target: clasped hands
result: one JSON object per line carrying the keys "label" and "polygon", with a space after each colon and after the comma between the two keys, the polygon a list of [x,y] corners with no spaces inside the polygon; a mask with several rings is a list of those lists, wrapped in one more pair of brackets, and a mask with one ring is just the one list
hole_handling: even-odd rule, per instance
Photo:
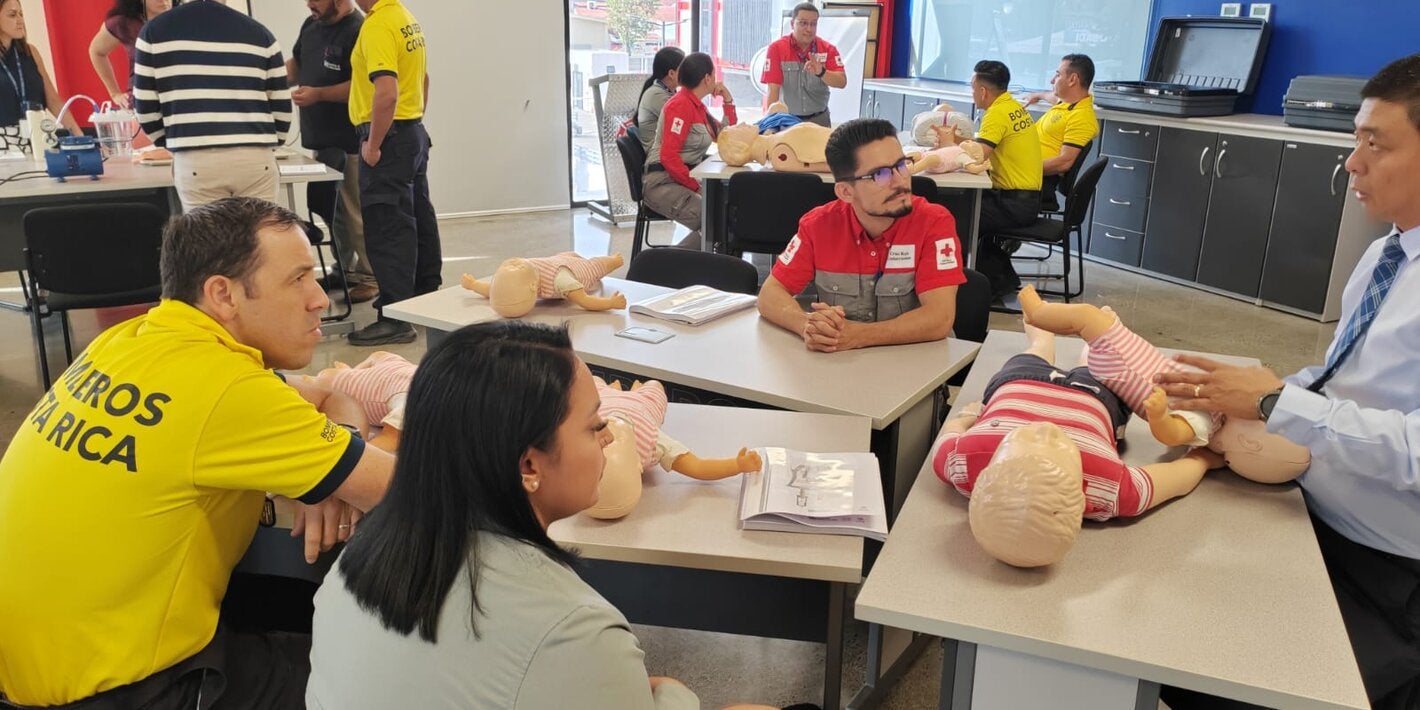
{"label": "clasped hands", "polygon": [[857,337],[858,330],[863,325],[847,319],[845,310],[840,306],[833,306],[819,302],[811,304],[812,310],[808,313],[801,335],[807,348],[812,351],[825,352],[834,352],[862,347]]}

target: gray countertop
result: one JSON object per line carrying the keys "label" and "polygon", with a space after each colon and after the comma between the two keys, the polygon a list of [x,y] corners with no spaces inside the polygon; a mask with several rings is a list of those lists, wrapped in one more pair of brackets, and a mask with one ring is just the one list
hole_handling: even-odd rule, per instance
{"label": "gray countertop", "polygon": [[[967,520],[968,500],[938,479],[925,464],[858,599],[855,613],[859,619],[1037,656],[1274,707],[1299,708],[1365,708],[1368,702],[1300,491],[1293,485],[1269,486],[1251,483],[1225,471],[1211,472],[1194,492],[1140,517],[1101,524],[1087,522],[1074,548],[1059,564],[1036,570],[1016,569],[992,559],[972,539]],[[957,408],[979,397],[989,376],[1010,356],[1024,349],[1025,335],[992,330],[956,402]],[[1172,456],[1148,435],[1147,425],[1135,417],[1129,428],[1125,460],[1140,465]],[[1081,341],[1061,338],[1057,363],[1076,363]]]}

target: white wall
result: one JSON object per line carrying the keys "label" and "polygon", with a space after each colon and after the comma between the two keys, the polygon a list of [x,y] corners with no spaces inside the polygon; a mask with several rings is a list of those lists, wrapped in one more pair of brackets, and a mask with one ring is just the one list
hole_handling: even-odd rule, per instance
{"label": "white wall", "polygon": [[[424,120],[433,141],[429,179],[433,202],[440,216],[568,206],[570,199],[565,36],[567,19],[565,3],[548,0],[473,2],[466,0],[402,0],[421,24],[427,38],[432,97]],[[307,10],[299,0],[248,0],[254,17],[271,29],[288,55]]]}

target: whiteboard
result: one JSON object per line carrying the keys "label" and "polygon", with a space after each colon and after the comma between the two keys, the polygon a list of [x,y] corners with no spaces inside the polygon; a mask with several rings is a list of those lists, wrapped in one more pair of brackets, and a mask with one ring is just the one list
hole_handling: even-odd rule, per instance
{"label": "whiteboard", "polygon": [[[567,102],[566,7],[558,2],[475,2],[440,0],[402,0],[422,25],[428,44],[430,102],[424,120],[434,144],[430,157],[429,180],[433,204],[440,217],[567,207],[570,203],[570,165]],[[287,57],[308,12],[304,3],[293,0],[248,0],[252,16],[273,31]]]}

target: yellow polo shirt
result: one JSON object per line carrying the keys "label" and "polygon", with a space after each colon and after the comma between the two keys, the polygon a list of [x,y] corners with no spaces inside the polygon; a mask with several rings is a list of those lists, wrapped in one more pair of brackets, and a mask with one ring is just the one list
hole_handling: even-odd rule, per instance
{"label": "yellow polo shirt", "polygon": [[989,107],[982,118],[976,140],[993,148],[990,158],[993,187],[1002,190],[1040,190],[1042,183],[1042,168],[1041,145],[1032,119],[1026,109],[1007,92],[1003,92]]}
{"label": "yellow polo shirt", "polygon": [[148,313],[112,327],[92,342],[24,419],[0,462],[0,691],[16,704],[44,706],[71,702],[145,678],[192,656],[212,639],[229,576],[255,534],[266,490],[315,503],[343,483],[363,451],[363,442],[331,422],[265,366],[260,352],[239,343],[208,315],[182,302],[164,301]]}
{"label": "yellow polo shirt", "polygon": [[373,5],[362,25],[351,58],[351,82],[348,106],[350,120],[357,126],[370,122],[374,95],[374,80],[383,74],[397,77],[398,95],[394,120],[422,119],[425,104],[424,85],[426,73],[425,37],[420,25],[409,11],[397,0],[380,0]]}
{"label": "yellow polo shirt", "polygon": [[1072,104],[1059,101],[1047,111],[1036,124],[1043,161],[1057,156],[1065,145],[1082,149],[1099,134],[1099,125],[1094,108],[1092,95],[1088,95],[1082,99]]}

